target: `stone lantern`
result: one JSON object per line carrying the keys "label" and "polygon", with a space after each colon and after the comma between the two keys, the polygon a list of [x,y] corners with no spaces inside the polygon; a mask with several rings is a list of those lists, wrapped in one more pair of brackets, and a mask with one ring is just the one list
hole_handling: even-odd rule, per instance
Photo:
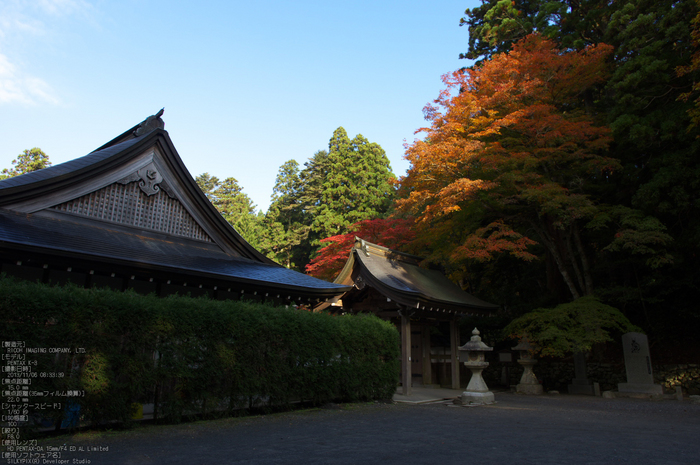
{"label": "stone lantern", "polygon": [[537,363],[532,354],[533,352],[533,347],[526,336],[524,336],[518,345],[512,348],[512,350],[520,352],[520,359],[516,361],[523,366],[524,371],[520,381],[516,388],[517,393],[538,395],[543,393],[543,389],[541,385],[538,381],[533,371],[533,365]]}
{"label": "stone lantern", "polygon": [[462,405],[475,404],[486,404],[495,402],[494,394],[490,392],[482,376],[482,371],[490,364],[485,359],[484,351],[492,351],[494,347],[489,347],[481,341],[478,330],[473,328],[471,340],[459,348],[460,354],[460,361],[473,372],[471,379],[466,389],[462,394],[461,401]]}

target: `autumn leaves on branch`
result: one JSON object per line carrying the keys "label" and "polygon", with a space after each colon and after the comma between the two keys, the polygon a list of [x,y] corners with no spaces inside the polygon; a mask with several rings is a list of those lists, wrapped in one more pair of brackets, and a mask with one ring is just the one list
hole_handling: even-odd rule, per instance
{"label": "autumn leaves on branch", "polygon": [[589,46],[580,51],[560,51],[554,42],[537,34],[532,34],[514,44],[512,51],[495,55],[477,67],[455,72],[442,77],[447,87],[425,113],[432,126],[419,130],[426,136],[408,147],[406,157],[412,164],[407,176],[400,180],[399,209],[416,217],[423,235],[450,249],[449,260],[456,262],[467,260],[485,261],[505,252],[524,260],[535,259],[528,247],[538,243],[545,247],[553,259],[573,298],[591,294],[593,285],[587,253],[581,240],[581,227],[603,211],[605,206],[593,201],[589,194],[589,187],[619,169],[619,162],[605,154],[612,139],[608,128],[598,123],[586,107],[586,93],[606,78],[606,60],[613,49],[607,45]]}

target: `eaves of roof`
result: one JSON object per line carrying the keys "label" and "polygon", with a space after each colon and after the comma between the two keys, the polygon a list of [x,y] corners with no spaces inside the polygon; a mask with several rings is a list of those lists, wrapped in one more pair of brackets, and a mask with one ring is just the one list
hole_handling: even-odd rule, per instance
{"label": "eaves of roof", "polygon": [[451,281],[441,272],[420,267],[421,257],[403,253],[370,243],[358,237],[343,269],[334,281],[340,284],[362,286],[362,281],[393,301],[408,308],[417,308],[428,311],[432,309],[448,310],[465,313],[496,311],[500,306],[483,301],[465,292]]}
{"label": "eaves of roof", "polygon": [[67,255],[95,261],[111,262],[130,265],[136,268],[146,268],[213,278],[231,282],[249,284],[277,290],[288,290],[319,298],[329,298],[350,290],[350,287],[326,282],[285,268],[281,266],[226,254],[214,245],[184,238],[176,241],[156,234],[118,226],[112,228],[97,221],[83,220],[77,222],[34,214],[24,214],[0,209],[0,247],[47,253],[53,255]]}
{"label": "eaves of roof", "polygon": [[88,177],[96,176],[118,164],[122,163],[135,156],[146,146],[153,143],[155,138],[166,131],[162,130],[155,130],[140,137],[128,140],[73,160],[18,176],[0,180],[0,206],[15,202],[19,199],[48,195],[52,192]]}

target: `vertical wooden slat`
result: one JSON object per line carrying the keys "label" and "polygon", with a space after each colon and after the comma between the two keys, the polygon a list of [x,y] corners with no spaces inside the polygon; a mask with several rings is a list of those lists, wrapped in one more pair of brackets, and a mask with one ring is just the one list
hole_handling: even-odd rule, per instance
{"label": "vertical wooden slat", "polygon": [[432,384],[431,355],[430,326],[426,325],[422,325],[421,327],[422,335],[421,333],[423,367],[422,368],[423,382],[423,386]]}
{"label": "vertical wooden slat", "polygon": [[96,216],[96,211],[94,200],[94,193],[90,193],[87,197],[86,208],[87,206],[87,215],[90,216]]}
{"label": "vertical wooden slat", "polygon": [[111,221],[114,221],[115,211],[115,206],[114,202],[115,198],[115,184],[113,184],[107,187],[109,187],[109,198],[108,196],[109,214],[107,218],[107,219]]}
{"label": "vertical wooden slat", "polygon": [[401,348],[402,362],[402,394],[405,396],[410,396],[412,392],[412,382],[411,359],[411,336],[410,317],[406,308],[401,312],[401,336],[402,344]]}
{"label": "vertical wooden slat", "polygon": [[451,355],[452,388],[453,389],[460,389],[459,362],[458,354],[460,342],[460,335],[459,326],[457,320],[455,319],[450,321],[450,333]]}

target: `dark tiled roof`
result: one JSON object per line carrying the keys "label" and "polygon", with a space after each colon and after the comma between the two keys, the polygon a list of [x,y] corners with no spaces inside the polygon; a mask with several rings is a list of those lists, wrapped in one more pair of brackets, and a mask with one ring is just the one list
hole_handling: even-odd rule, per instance
{"label": "dark tiled roof", "polygon": [[[403,253],[367,242],[360,238],[357,238],[347,262],[335,281],[346,285],[357,284],[359,278],[380,293],[395,302],[410,308],[419,308],[426,312],[447,310],[464,314],[489,312],[497,310],[499,306],[484,301],[465,292],[451,281],[441,272],[420,267],[421,258],[416,256]],[[359,291],[353,290],[349,294],[357,293]],[[361,283],[357,288],[362,289]]]}
{"label": "dark tiled roof", "polygon": [[134,229],[116,225],[112,227],[108,224],[82,219],[73,221],[70,215],[65,215],[66,219],[53,218],[35,214],[22,214],[0,209],[0,245],[18,246],[78,254],[84,257],[111,259],[133,264],[144,264],[171,270],[175,272],[199,272],[224,280],[255,284],[274,288],[307,291],[330,295],[336,295],[348,290],[347,286],[330,283],[287,269],[281,266],[228,255],[214,244],[185,239],[175,239]]}
{"label": "dark tiled roof", "polygon": [[125,150],[141,141],[144,136],[132,139],[126,141],[89,154],[76,159],[18,176],[0,180],[0,195],[4,189],[8,189],[38,183],[65,176],[69,176],[76,172],[101,162]]}
{"label": "dark tiled roof", "polygon": [[414,306],[419,302],[426,304],[456,306],[474,309],[495,310],[498,306],[484,301],[465,292],[452,282],[442,272],[422,268],[413,263],[402,260],[400,256],[395,256],[371,253],[367,254],[361,249],[355,249],[355,259],[367,273],[361,273],[366,278],[371,276],[373,283],[381,293],[394,294],[395,299],[407,300],[404,303]]}

